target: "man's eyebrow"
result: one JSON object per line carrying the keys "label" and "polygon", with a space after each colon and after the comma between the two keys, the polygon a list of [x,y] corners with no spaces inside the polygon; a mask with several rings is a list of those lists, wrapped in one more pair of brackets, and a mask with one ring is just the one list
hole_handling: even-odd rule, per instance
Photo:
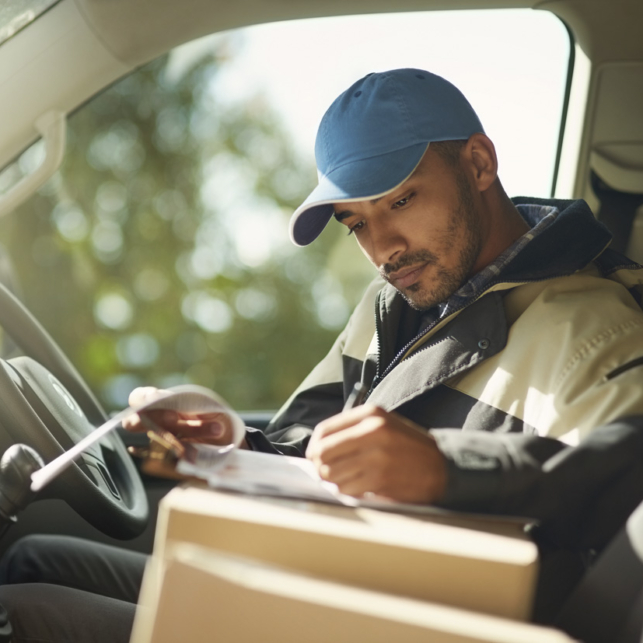
{"label": "man's eyebrow", "polygon": [[[336,220],[340,222],[349,217],[355,214],[349,210],[345,210],[340,212],[334,212],[333,214]],[[369,201],[373,205],[380,201],[384,197],[378,197]]]}

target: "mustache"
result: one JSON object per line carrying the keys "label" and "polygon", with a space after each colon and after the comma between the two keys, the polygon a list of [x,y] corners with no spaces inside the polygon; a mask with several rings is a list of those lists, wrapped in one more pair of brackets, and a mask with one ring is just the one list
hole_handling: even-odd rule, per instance
{"label": "mustache", "polygon": [[382,278],[388,280],[390,275],[406,267],[421,264],[433,264],[437,263],[437,256],[427,250],[421,250],[414,252],[405,254],[394,263],[386,263],[379,267],[378,270]]}

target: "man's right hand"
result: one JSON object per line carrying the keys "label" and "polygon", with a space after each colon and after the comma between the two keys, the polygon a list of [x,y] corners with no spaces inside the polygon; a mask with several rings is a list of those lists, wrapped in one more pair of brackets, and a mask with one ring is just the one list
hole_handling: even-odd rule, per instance
{"label": "man's right hand", "polygon": [[308,445],[306,455],[316,466],[320,477],[337,485],[341,492],[358,498],[370,492],[398,502],[431,504],[439,501],[443,496],[447,481],[447,463],[433,436],[420,426],[400,415],[371,405],[365,404],[326,419],[317,425]]}
{"label": "man's right hand", "polygon": [[[231,444],[233,440],[233,426],[230,417],[224,413],[181,413],[171,410],[162,410],[158,409],[134,413],[123,421],[123,428],[133,432],[148,432],[140,416],[144,415],[161,428],[172,433],[176,438],[183,442],[193,442],[224,446]],[[129,405],[134,408],[144,405],[164,396],[165,391],[154,387],[140,387],[133,390],[129,397]],[[239,448],[247,448],[245,438]]]}

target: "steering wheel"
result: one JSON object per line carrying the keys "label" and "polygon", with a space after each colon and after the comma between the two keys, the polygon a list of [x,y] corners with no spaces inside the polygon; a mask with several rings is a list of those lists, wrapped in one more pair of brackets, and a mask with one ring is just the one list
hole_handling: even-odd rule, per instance
{"label": "steering wheel", "polygon": [[[13,443],[23,443],[35,449],[46,462],[53,460],[105,421],[105,413],[81,376],[50,335],[15,296],[0,283],[0,324],[26,355],[0,361],[0,455]],[[38,494],[36,498],[57,498],[65,501],[88,522],[109,536],[124,539],[139,535],[147,525],[148,505],[142,481],[120,437],[114,431],[84,454],[70,467]]]}

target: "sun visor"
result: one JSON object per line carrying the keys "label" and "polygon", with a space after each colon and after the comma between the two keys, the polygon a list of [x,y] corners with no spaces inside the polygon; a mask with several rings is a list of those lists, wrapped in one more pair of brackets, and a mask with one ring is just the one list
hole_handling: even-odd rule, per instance
{"label": "sun visor", "polygon": [[602,66],[597,72],[596,89],[597,102],[591,122],[591,148],[589,160],[592,170],[607,184],[613,189],[629,193],[643,193],[643,102],[643,63],[615,63]]}

